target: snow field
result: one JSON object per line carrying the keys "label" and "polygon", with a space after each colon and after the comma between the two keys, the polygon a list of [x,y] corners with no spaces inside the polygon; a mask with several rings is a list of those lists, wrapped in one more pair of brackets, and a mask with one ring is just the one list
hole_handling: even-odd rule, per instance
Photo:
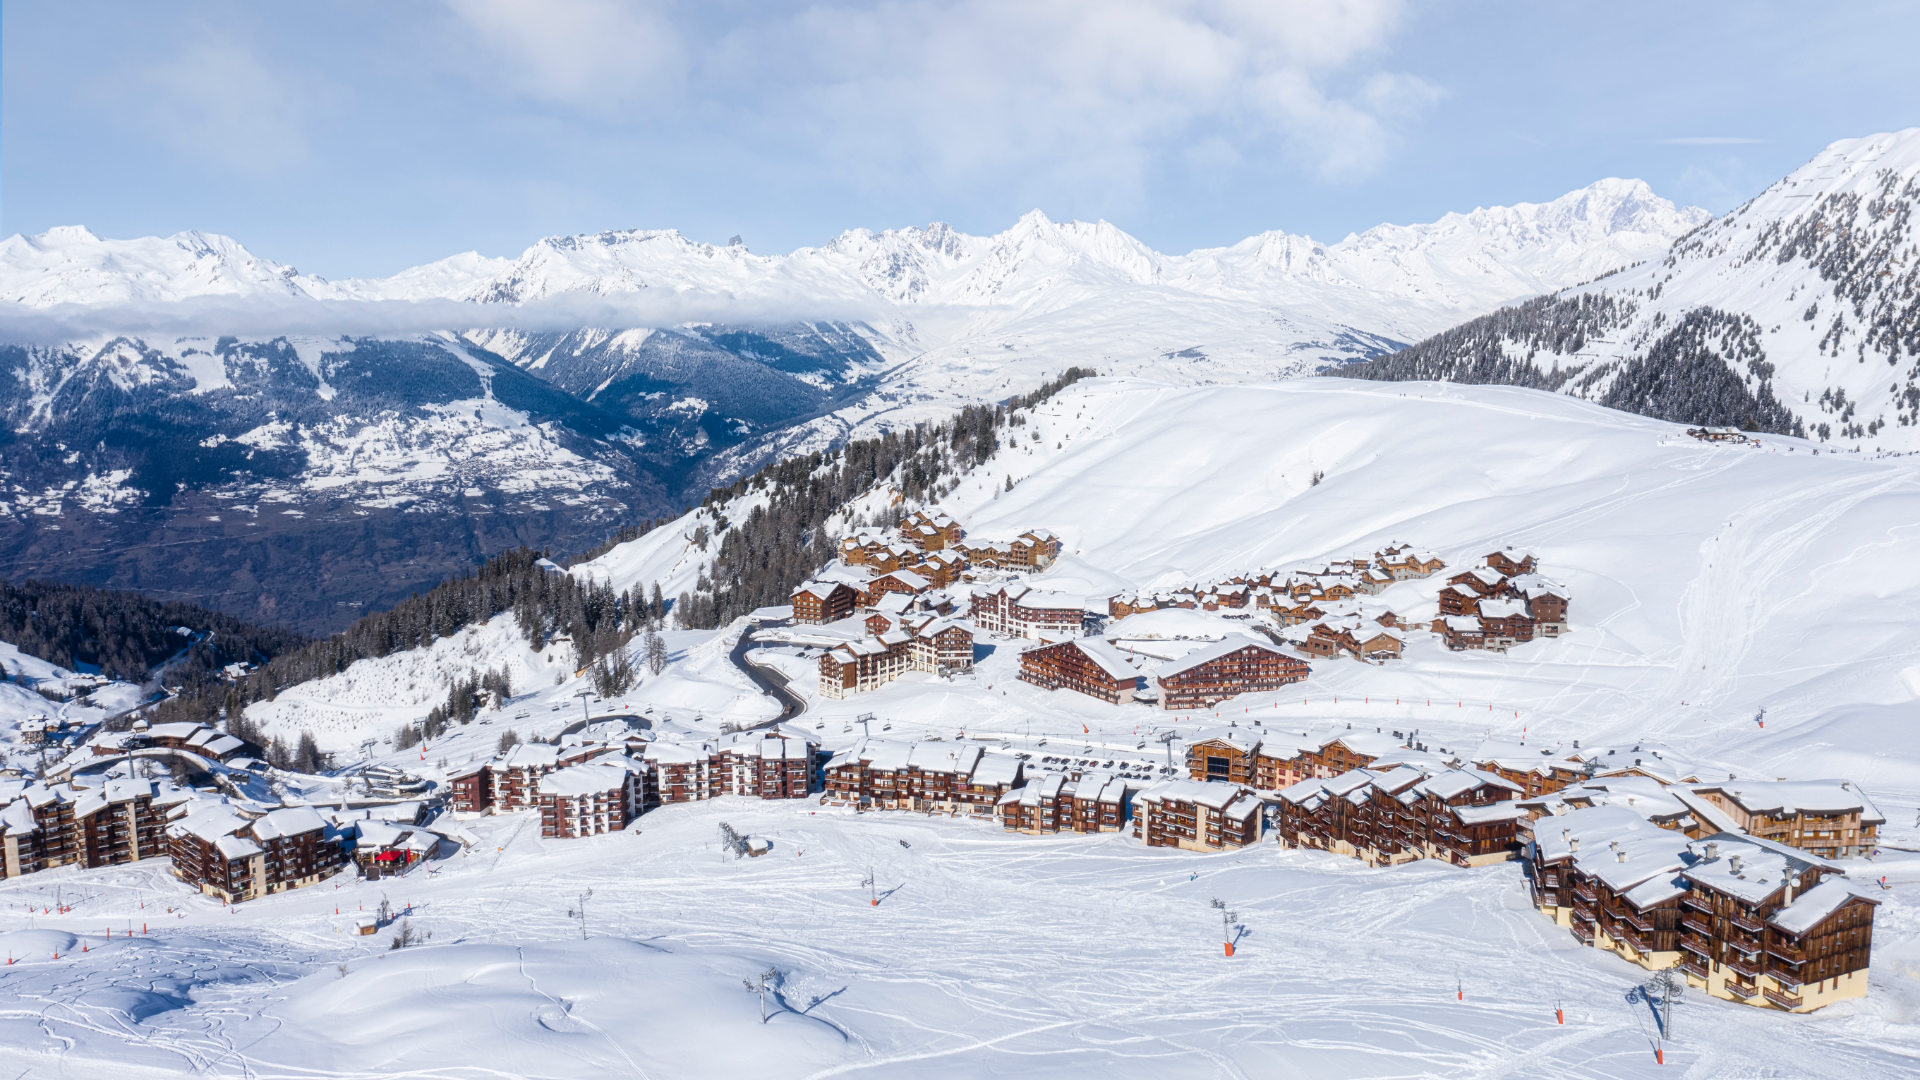
{"label": "snow field", "polygon": [[[0,945],[28,954],[0,976],[0,1067],[79,1078],[201,1073],[214,1076],[735,1076],[1233,1076],[1355,1077],[1493,1075],[1608,1077],[1758,1073],[1815,1077],[1899,1074],[1920,1050],[1912,889],[1920,887],[1920,859],[1877,862],[1895,883],[1878,916],[1872,994],[1801,1018],[1690,996],[1678,1010],[1666,1068],[1653,1064],[1651,1014],[1626,996],[1645,972],[1583,946],[1530,907],[1516,866],[1466,870],[1428,863],[1376,870],[1324,853],[1280,853],[1270,844],[1217,856],[1144,848],[1125,837],[1010,837],[985,823],[729,799],[661,809],[626,833],[579,841],[540,841],[526,814],[476,820],[481,842],[439,869],[395,882],[326,884],[228,909],[202,898],[166,893],[179,917],[155,918],[151,934],[104,943],[99,929],[142,917],[135,896],[158,908],[151,874],[137,866],[92,873],[71,917],[25,917],[22,894],[50,892],[54,883],[25,879],[0,885]],[[354,916],[388,896],[431,941],[399,953],[350,932]],[[734,860],[719,853],[721,820],[773,844],[765,858]],[[739,984],[771,966],[782,972],[774,1021],[760,1025],[757,999]],[[1223,959],[1216,896],[1240,915],[1236,957]],[[566,912],[589,887],[586,942]],[[882,902],[874,908],[860,882],[871,867]]]}

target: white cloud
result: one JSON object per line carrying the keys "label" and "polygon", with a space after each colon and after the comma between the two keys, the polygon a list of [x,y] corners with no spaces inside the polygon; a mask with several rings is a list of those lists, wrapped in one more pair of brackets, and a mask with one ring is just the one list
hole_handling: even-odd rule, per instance
{"label": "white cloud", "polygon": [[486,81],[501,73],[524,93],[541,100],[598,111],[620,109],[644,97],[670,89],[682,77],[686,55],[680,33],[669,16],[668,4],[641,0],[446,0],[449,8],[475,39],[505,65],[479,74]]}
{"label": "white cloud", "polygon": [[171,143],[175,151],[213,159],[240,171],[271,174],[307,161],[310,150],[306,133],[307,111],[317,92],[311,85],[295,91],[281,74],[265,66],[245,43],[214,36],[191,43],[165,61],[127,74],[128,104],[147,119],[146,129]]}
{"label": "white cloud", "polygon": [[926,183],[957,188],[988,181],[1045,190],[1134,192],[1162,160],[1183,161],[1194,148],[1227,138],[1245,161],[1282,151],[1303,171],[1340,176],[1376,167],[1390,147],[1394,127],[1433,103],[1439,90],[1412,76],[1366,68],[1402,20],[1402,0],[869,0],[788,7],[715,3],[700,7],[580,0],[528,4],[505,0],[447,0],[451,9],[500,59],[524,94],[589,110],[677,87],[687,92],[687,108],[737,124],[745,138],[804,147],[815,167],[876,187]]}

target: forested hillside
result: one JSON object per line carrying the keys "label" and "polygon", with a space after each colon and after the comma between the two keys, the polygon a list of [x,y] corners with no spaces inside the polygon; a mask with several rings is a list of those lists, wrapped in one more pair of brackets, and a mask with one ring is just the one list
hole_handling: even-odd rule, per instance
{"label": "forested hillside", "polygon": [[192,604],[159,601],[128,591],[32,581],[14,583],[0,582],[0,638],[30,655],[65,667],[96,666],[109,678],[137,684],[145,681],[154,668],[171,660],[167,680],[192,680],[210,676],[231,663],[263,663],[299,647],[309,639],[286,629],[257,626]]}
{"label": "forested hillside", "polygon": [[[896,508],[935,501],[966,472],[994,455],[1004,429],[1025,424],[1024,411],[1096,372],[1074,366],[1032,392],[992,405],[968,406],[952,419],[853,442],[831,452],[817,452],[775,464],[709,495],[703,506],[722,516],[729,504],[752,497],[752,509],[738,522],[719,517],[712,532],[719,544],[711,571],[677,599],[676,615],[683,626],[714,627],[761,607],[788,603],[792,590],[832,560],[837,552],[820,528],[853,501],[883,483],[894,487]],[[900,509],[866,524],[885,525],[898,521]]]}

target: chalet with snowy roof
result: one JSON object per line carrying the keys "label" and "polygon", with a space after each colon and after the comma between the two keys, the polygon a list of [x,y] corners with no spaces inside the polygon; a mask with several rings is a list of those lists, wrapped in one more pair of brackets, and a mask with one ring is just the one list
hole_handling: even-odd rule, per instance
{"label": "chalet with snowy roof", "polygon": [[1537,632],[1544,637],[1556,637],[1567,632],[1570,597],[1565,587],[1537,575],[1526,575],[1509,581],[1509,594],[1525,603],[1528,617],[1533,620]]}
{"label": "chalet with snowy roof", "polygon": [[1510,577],[1536,573],[1537,559],[1533,553],[1509,547],[1487,554],[1483,559],[1485,566],[1495,571],[1503,577]]}
{"label": "chalet with snowy roof", "polygon": [[1169,778],[1147,786],[1134,797],[1133,833],[1148,846],[1173,846],[1202,852],[1235,849],[1257,843],[1262,833],[1262,801],[1246,788],[1235,784]]}
{"label": "chalet with snowy roof", "polygon": [[1142,677],[1135,658],[1101,638],[1077,638],[1072,640],[1033,647],[1021,652],[1019,679],[1048,690],[1066,689],[1091,696],[1111,704],[1123,704],[1133,701]]}
{"label": "chalet with snowy roof", "polygon": [[1462,651],[1486,648],[1486,634],[1479,617],[1474,615],[1461,616],[1443,616],[1436,619],[1433,625],[1434,632],[1440,635],[1447,648],[1454,651]]}
{"label": "chalet with snowy roof", "polygon": [[414,867],[431,859],[444,839],[438,833],[415,825],[365,818],[351,823],[352,846],[351,859],[360,870],[363,879],[370,880],[401,876]]}
{"label": "chalet with snowy roof", "polygon": [[1197,781],[1213,781],[1251,786],[1256,784],[1254,763],[1262,744],[1260,739],[1253,731],[1246,729],[1232,729],[1226,732],[1191,743],[1187,749],[1186,761],[1190,777]]}
{"label": "chalet with snowy roof", "polygon": [[903,566],[899,569],[910,569],[926,579],[933,589],[944,589],[954,584],[968,568],[965,559],[955,551],[933,551],[924,553],[923,557],[909,566]]}
{"label": "chalet with snowy roof", "polygon": [[838,699],[879,688],[908,671],[925,671],[944,677],[971,671],[973,652],[973,631],[967,623],[956,618],[925,615],[900,619],[894,629],[836,646],[821,655],[818,662],[820,694],[825,697]]}
{"label": "chalet with snowy roof", "polygon": [[1741,780],[1693,787],[1692,791],[1728,815],[1736,827],[1752,836],[1783,844],[1822,858],[1831,859],[1869,855],[1877,848],[1878,830],[1887,821],[1871,799],[1848,780],[1787,781],[1774,782]]}
{"label": "chalet with snowy roof", "polygon": [[864,594],[845,582],[816,580],[807,582],[796,589],[792,595],[794,621],[801,624],[820,625],[851,617]]}
{"label": "chalet with snowy roof", "polygon": [[1478,866],[1511,858],[1516,848],[1516,824],[1522,813],[1514,801],[1518,788],[1493,775],[1472,770],[1431,765],[1400,764],[1374,769],[1357,769],[1329,778],[1308,778],[1279,792],[1279,835],[1284,845],[1324,849],[1382,866],[1422,858],[1441,858],[1462,866]]}
{"label": "chalet with snowy roof", "polygon": [[1480,621],[1484,648],[1503,653],[1511,646],[1532,641],[1535,633],[1535,624],[1523,601],[1503,598],[1481,600],[1478,615]]}
{"label": "chalet with snowy roof", "polygon": [[1506,586],[1506,575],[1490,567],[1482,566],[1463,571],[1447,579],[1449,586],[1472,595],[1484,598],[1503,594]]}
{"label": "chalet with snowy roof", "polygon": [[1120,831],[1128,825],[1132,814],[1132,802],[1143,783],[1105,772],[1088,772],[1075,778],[1055,771],[1037,774],[1023,786],[1004,793],[995,809],[1005,830],[1040,835],[1068,832],[1091,833]]}
{"label": "chalet with snowy roof", "polygon": [[1196,650],[1179,659],[1161,665],[1153,672],[1163,710],[1205,709],[1239,694],[1271,691],[1306,678],[1309,665],[1272,645],[1241,634],[1230,634],[1221,641]]}
{"label": "chalet with snowy roof", "polygon": [[1852,889],[1838,865],[1759,837],[1719,834],[1689,843],[1689,863],[1677,874],[1682,888],[1681,967],[1691,983],[1711,995],[1758,1006],[1805,1012],[1867,993],[1874,909],[1879,902]]}
{"label": "chalet with snowy roof", "polygon": [[529,809],[536,804],[538,779],[549,773],[615,751],[614,747],[590,741],[566,746],[538,743],[519,743],[491,761],[465,767],[447,778],[454,810],[466,813],[508,812]]}
{"label": "chalet with snowy roof", "polygon": [[1376,625],[1372,628],[1363,628],[1354,634],[1359,646],[1358,659],[1375,662],[1402,658],[1406,637],[1394,628]]}
{"label": "chalet with snowy roof", "polygon": [[919,574],[909,570],[898,570],[880,575],[868,581],[863,603],[870,608],[875,607],[885,596],[897,594],[911,598],[927,591],[932,587],[932,583]]}
{"label": "chalet with snowy roof", "polygon": [[1065,640],[1082,636],[1087,619],[1084,601],[1079,597],[1063,593],[1041,590],[1017,582],[986,589],[976,589],[971,598],[970,620],[981,632],[1006,637],[1021,637],[1047,641]]}
{"label": "chalet with snowy roof", "polygon": [[957,547],[965,534],[959,522],[938,507],[934,506],[914,511],[906,516],[898,527],[897,532],[902,541],[922,550],[937,551]]}
{"label": "chalet with snowy roof", "polygon": [[1499,743],[1484,746],[1469,758],[1469,763],[1475,768],[1495,774],[1519,787],[1525,797],[1535,797],[1556,792],[1587,777],[1590,771],[1580,763],[1560,756],[1550,747],[1544,750],[1530,749],[1523,743]]}
{"label": "chalet with snowy roof", "polygon": [[167,811],[190,795],[164,782],[127,778],[99,778],[89,785],[20,783],[0,788],[0,877],[13,877],[63,865],[91,868],[118,865],[169,854],[165,828]]}
{"label": "chalet with snowy roof", "polygon": [[130,735],[123,743],[123,748],[129,750],[146,747],[187,751],[212,760],[224,762],[243,755],[257,753],[258,749],[233,736],[218,731],[204,724],[187,722],[174,722],[153,725],[144,732]]}
{"label": "chalet with snowy roof", "polygon": [[1614,952],[1650,970],[1663,970],[1681,961],[1681,900],[1684,890],[1675,876],[1687,863],[1687,837],[1659,827],[1627,806],[1608,803],[1566,810],[1534,821],[1527,847],[1525,867],[1536,906],[1586,944]]}
{"label": "chalet with snowy roof", "polygon": [[222,801],[202,800],[182,805],[167,830],[174,876],[202,892],[234,903],[313,884],[338,871],[346,861],[342,840],[333,827],[310,806],[283,807],[249,819]]}
{"label": "chalet with snowy roof", "polygon": [[622,831],[645,810],[645,766],[624,755],[609,755],[557,770],[539,777],[537,800],[543,838],[573,838]]}

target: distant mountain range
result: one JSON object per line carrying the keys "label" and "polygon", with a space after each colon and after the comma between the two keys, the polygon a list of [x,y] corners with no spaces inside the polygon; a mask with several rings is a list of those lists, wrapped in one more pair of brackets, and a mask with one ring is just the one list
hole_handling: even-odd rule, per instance
{"label": "distant mountain range", "polygon": [[379,279],[324,280],[254,255],[232,239],[206,234],[110,241],[74,227],[0,241],[0,459],[0,577],[46,576],[203,602],[254,620],[330,630],[514,543],[578,551],[625,524],[679,510],[719,483],[774,457],[921,420],[1027,389],[1072,364],[1187,383],[1286,377],[1385,354],[1470,316],[1658,256],[1708,215],[1661,200],[1639,181],[1605,180],[1547,203],[1453,213],[1432,224],[1379,227],[1330,245],[1278,232],[1178,256],[1157,253],[1109,223],[1055,223],[1035,211],[996,237],[969,236],[944,225],[848,234],[781,256],[695,242],[671,231],[627,231],[544,239],[513,260],[464,254]]}
{"label": "distant mountain range", "polygon": [[1401,352],[1341,370],[1340,374],[1389,379],[1438,379],[1538,387],[1665,419],[1799,435],[1849,448],[1920,451],[1920,178],[1920,128],[1836,143],[1740,208],[1681,237],[1662,258],[1470,321]]}

